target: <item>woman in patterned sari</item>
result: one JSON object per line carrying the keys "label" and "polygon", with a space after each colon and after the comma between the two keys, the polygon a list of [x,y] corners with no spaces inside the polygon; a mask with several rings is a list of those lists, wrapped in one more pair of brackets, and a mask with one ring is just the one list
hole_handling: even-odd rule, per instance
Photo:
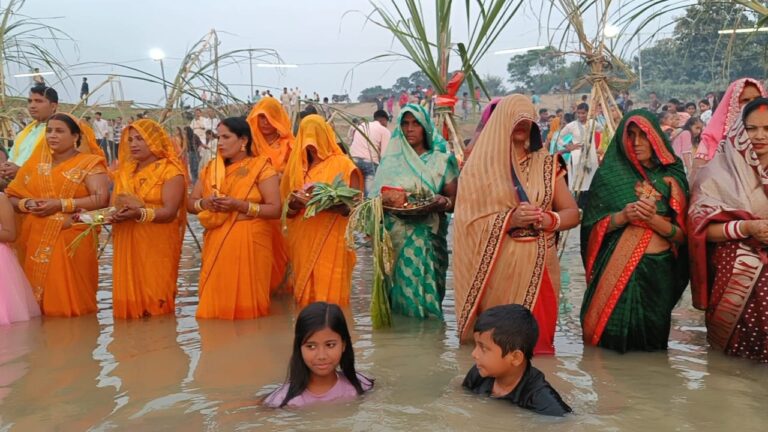
{"label": "woman in patterned sari", "polygon": [[447,143],[436,129],[425,109],[419,105],[409,104],[402,108],[397,124],[376,175],[372,195],[379,195],[383,186],[399,187],[410,193],[425,193],[436,197],[429,213],[419,216],[405,218],[390,214],[385,215],[385,226],[391,235],[396,258],[391,281],[390,300],[393,312],[412,317],[425,318],[432,316],[443,319],[442,304],[445,293],[448,262],[447,234],[448,226],[447,212],[452,212],[457,188],[458,166],[455,157],[447,152]]}
{"label": "woman in patterned sari", "polygon": [[356,261],[355,251],[349,249],[345,239],[349,210],[346,205],[322,211],[306,219],[304,203],[294,197],[293,192],[302,190],[304,186],[316,182],[331,183],[339,176],[350,187],[360,190],[363,186],[362,174],[349,157],[343,153],[337,144],[335,134],[323,117],[314,114],[305,117],[300,124],[295,148],[291,153],[281,184],[282,198],[289,201],[288,253],[292,269],[292,281],[294,297],[300,308],[314,302],[323,301],[344,306],[349,304],[352,272]]}
{"label": "woman in patterned sari", "polygon": [[97,311],[96,296],[98,281],[98,267],[95,242],[85,239],[74,249],[67,248],[87,227],[72,224],[72,214],[79,210],[92,210],[104,208],[109,204],[109,180],[103,153],[97,145],[93,132],[88,125],[67,114],[59,113],[49,118],[43,140],[6,190],[17,212],[22,213],[23,217],[18,244],[22,264],[44,315],[73,317]]}
{"label": "woman in patterned sari", "polygon": [[699,171],[694,183],[689,216],[691,255],[693,306],[706,311],[707,338],[713,347],[730,355],[768,362],[768,259],[768,98],[759,98],[744,107],[743,121],[737,121],[726,136],[725,141],[709,163]]}
{"label": "woman in patterned sari", "polygon": [[123,130],[119,150],[119,167],[115,175],[114,205],[119,210],[113,217],[114,256],[113,261],[113,313],[116,318],[138,318],[170,313],[174,311],[178,272],[183,237],[186,221],[185,197],[186,193],[186,168],[179,158],[171,139],[159,124],[149,119],[139,119]]}
{"label": "woman in patterned sari", "polygon": [[536,110],[529,98],[522,95],[510,95],[501,100],[477,140],[472,157],[468,159],[462,172],[457,199],[454,238],[454,267],[456,312],[460,337],[463,342],[472,341],[475,318],[484,310],[501,304],[521,304],[533,311],[540,329],[535,354],[554,354],[554,336],[557,319],[560,284],[560,271],[556,247],[556,232],[569,229],[578,224],[579,215],[575,200],[568,190],[564,161],[555,155],[550,155],[542,143],[540,130],[535,122]]}
{"label": "woman in patterned sari", "polygon": [[688,185],[683,163],[674,153],[654,114],[642,109],[628,112],[621,121],[592,183],[581,229],[581,244],[588,285],[581,311],[584,344],[599,346],[621,352],[636,350],[666,350],[671,324],[671,313],[688,282],[687,255],[685,244],[685,220],[687,208]]}
{"label": "woman in patterned sari", "polygon": [[257,318],[269,314],[270,298],[269,294],[270,274],[272,266],[271,231],[269,220],[279,218],[280,212],[279,178],[266,157],[253,155],[251,130],[243,118],[230,117],[221,121],[217,128],[219,137],[216,157],[204,168],[187,204],[187,211],[197,215],[205,230],[199,289],[199,303],[196,318],[243,319]]}

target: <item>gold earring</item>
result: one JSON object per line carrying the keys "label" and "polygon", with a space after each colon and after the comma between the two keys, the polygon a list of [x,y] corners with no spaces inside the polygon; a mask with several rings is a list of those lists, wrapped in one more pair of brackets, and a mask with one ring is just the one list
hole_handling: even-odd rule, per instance
{"label": "gold earring", "polygon": [[240,150],[241,152],[245,152],[246,148],[245,145],[241,145],[241,149]]}

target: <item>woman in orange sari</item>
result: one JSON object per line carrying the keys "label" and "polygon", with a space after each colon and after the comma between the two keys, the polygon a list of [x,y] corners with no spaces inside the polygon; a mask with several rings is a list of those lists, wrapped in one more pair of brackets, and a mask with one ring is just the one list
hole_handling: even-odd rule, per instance
{"label": "woman in orange sari", "polygon": [[197,215],[205,230],[202,263],[199,281],[199,303],[196,318],[243,319],[257,318],[268,314],[270,301],[269,294],[270,272],[272,265],[272,251],[270,219],[279,218],[281,210],[279,180],[276,172],[265,156],[254,156],[252,148],[252,135],[247,122],[241,118],[231,117],[221,121],[217,129],[219,137],[217,155],[204,169],[187,205],[187,211]]}
{"label": "woman in orange sari", "polygon": [[329,209],[309,218],[304,217],[304,203],[296,198],[293,193],[302,189],[306,184],[317,182],[332,183],[338,175],[352,188],[360,189],[363,183],[361,174],[351,159],[344,154],[338,146],[334,132],[320,115],[309,115],[302,120],[297,137],[297,145],[292,153],[281,182],[281,194],[284,199],[289,199],[289,215],[292,219],[288,225],[288,251],[293,273],[294,296],[299,306],[303,307],[313,302],[322,301],[348,306],[351,287],[351,275],[356,259],[355,252],[347,248],[345,238],[349,209],[345,207]]}
{"label": "woman in orange sari", "polygon": [[475,317],[490,307],[503,304],[521,304],[531,310],[539,326],[539,336],[534,352],[538,354],[554,354],[554,337],[557,320],[560,288],[560,270],[556,245],[557,233],[575,227],[579,222],[579,212],[573,197],[568,190],[564,163],[558,155],[551,155],[543,145],[539,129],[535,122],[535,106],[524,95],[511,95],[502,99],[491,116],[461,174],[455,208],[454,254],[455,300],[459,334],[462,341],[472,341]]}
{"label": "woman in orange sari", "polygon": [[[295,138],[292,131],[290,117],[276,98],[265,97],[254,106],[247,118],[252,133],[255,155],[266,156],[270,161],[274,169],[281,175],[285,170]],[[272,229],[272,248],[273,260],[270,289],[273,293],[282,289],[290,289],[288,277],[288,260],[286,240],[283,235],[280,220],[269,221]]]}
{"label": "woman in orange sari", "polygon": [[114,205],[119,211],[112,217],[114,244],[113,271],[113,313],[116,318],[138,318],[173,313],[177,288],[178,269],[186,217],[183,201],[186,193],[185,167],[178,158],[171,139],[159,124],[149,119],[140,119],[123,130],[119,150],[119,167],[115,175]]}
{"label": "woman in orange sari", "polygon": [[21,252],[20,259],[44,315],[72,317],[97,311],[96,294],[98,282],[98,269],[95,242],[85,240],[75,249],[67,248],[87,227],[72,224],[72,214],[79,210],[93,210],[106,207],[109,203],[109,180],[105,161],[90,127],[67,114],[54,114],[47,122],[45,138],[22,167],[6,191],[18,213],[23,213],[21,233],[17,243]]}

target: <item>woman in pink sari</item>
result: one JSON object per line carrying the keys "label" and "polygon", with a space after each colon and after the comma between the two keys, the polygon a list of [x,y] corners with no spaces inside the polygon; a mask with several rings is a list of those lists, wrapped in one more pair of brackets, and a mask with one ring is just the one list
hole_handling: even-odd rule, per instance
{"label": "woman in pink sari", "polygon": [[740,118],[743,106],[756,98],[768,96],[760,81],[752,78],[742,78],[731,83],[708,123],[702,134],[700,144],[696,153],[693,168],[693,172],[705,165],[713,158],[719,144],[724,138],[735,122]]}
{"label": "woman in pink sari", "polygon": [[706,322],[709,343],[716,349],[731,355],[768,362],[768,260],[768,98],[759,98],[745,106],[742,120],[736,120],[725,138],[724,144],[711,161],[699,171],[695,180],[689,214],[690,242],[692,273],[692,298],[694,307],[706,311]]}

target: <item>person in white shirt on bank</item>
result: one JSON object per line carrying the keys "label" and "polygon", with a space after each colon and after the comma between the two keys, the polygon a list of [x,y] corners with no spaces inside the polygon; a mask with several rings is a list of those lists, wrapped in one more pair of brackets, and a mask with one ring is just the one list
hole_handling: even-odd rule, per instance
{"label": "person in white shirt on bank", "polygon": [[576,113],[576,120],[565,126],[561,132],[557,143],[571,155],[568,168],[569,174],[569,187],[573,193],[579,193],[578,200],[579,208],[583,208],[586,201],[591,182],[599,164],[597,150],[594,141],[591,148],[585,147],[590,144],[590,135],[597,131],[601,131],[601,127],[593,120],[587,120],[590,105],[582,103],[577,106]]}
{"label": "person in white shirt on bank", "polygon": [[382,110],[377,110],[373,116],[373,121],[360,123],[354,131],[352,137],[350,149],[350,155],[357,166],[361,171],[364,177],[365,191],[366,198],[370,193],[372,189],[375,175],[382,155],[385,151],[391,137],[391,133],[387,128],[389,117],[386,111]]}

